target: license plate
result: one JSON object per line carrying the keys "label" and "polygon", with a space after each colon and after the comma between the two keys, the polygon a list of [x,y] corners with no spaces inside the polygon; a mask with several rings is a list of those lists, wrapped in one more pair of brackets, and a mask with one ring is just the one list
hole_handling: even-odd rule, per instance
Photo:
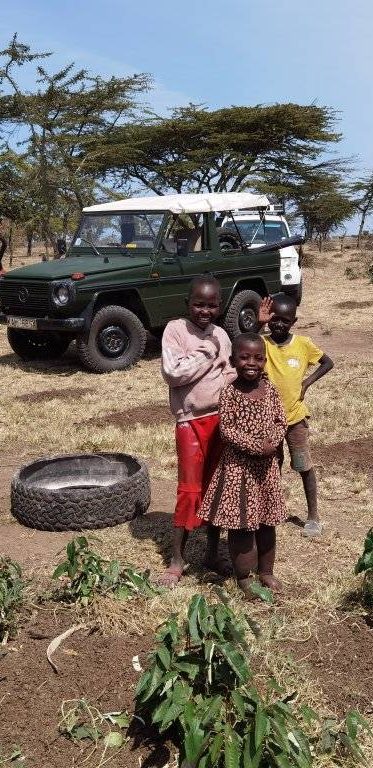
{"label": "license plate", "polygon": [[37,330],[37,323],[35,319],[27,318],[7,316],[7,323],[8,327],[31,330]]}

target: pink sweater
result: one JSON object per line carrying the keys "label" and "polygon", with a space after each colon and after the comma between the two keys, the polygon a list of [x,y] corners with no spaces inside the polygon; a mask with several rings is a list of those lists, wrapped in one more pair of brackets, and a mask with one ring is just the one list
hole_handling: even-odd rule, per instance
{"label": "pink sweater", "polygon": [[[186,421],[217,413],[220,394],[224,386],[236,378],[236,371],[230,365],[231,344],[228,336],[224,330],[216,325],[211,324],[204,331],[187,319],[178,319],[168,323],[163,334],[162,347],[162,374],[170,389],[170,406],[177,422]],[[217,340],[216,345],[212,339]]]}

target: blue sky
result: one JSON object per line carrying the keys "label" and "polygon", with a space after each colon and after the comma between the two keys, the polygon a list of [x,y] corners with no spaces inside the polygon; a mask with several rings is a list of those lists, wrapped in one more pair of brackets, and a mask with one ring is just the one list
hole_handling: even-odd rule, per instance
{"label": "blue sky", "polygon": [[373,2],[369,0],[271,0],[261,4],[252,0],[183,0],[142,0],[136,3],[125,0],[17,0],[3,4],[0,21],[1,48],[17,30],[20,40],[30,44],[34,49],[54,51],[54,69],[72,60],[96,73],[122,75],[137,72],[147,72],[153,75],[156,87],[148,99],[157,111],[164,112],[170,107],[190,102],[205,103],[213,108],[233,104],[250,104],[288,101],[329,105],[340,111],[339,130],[345,135],[338,151],[347,155],[355,155],[359,174],[373,169],[373,102],[372,98],[373,50],[371,39],[373,24]]}

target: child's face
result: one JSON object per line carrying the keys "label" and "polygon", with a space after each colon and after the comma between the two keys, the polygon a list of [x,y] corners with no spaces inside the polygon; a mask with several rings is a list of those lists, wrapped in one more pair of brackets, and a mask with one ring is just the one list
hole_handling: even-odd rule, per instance
{"label": "child's face", "polygon": [[295,312],[292,308],[285,305],[277,304],[274,301],[273,308],[274,314],[268,324],[271,334],[272,339],[277,343],[282,343],[288,338],[290,329],[296,321],[296,317]]}
{"label": "child's face", "polygon": [[266,360],[265,351],[263,343],[259,341],[254,341],[246,340],[241,342],[235,350],[232,356],[232,365],[236,368],[238,376],[248,382],[253,382],[260,378],[265,366]]}
{"label": "child's face", "polygon": [[220,312],[220,303],[221,301],[219,291],[212,285],[207,283],[201,284],[194,289],[187,302],[189,316],[193,323],[202,329],[204,329],[218,317]]}

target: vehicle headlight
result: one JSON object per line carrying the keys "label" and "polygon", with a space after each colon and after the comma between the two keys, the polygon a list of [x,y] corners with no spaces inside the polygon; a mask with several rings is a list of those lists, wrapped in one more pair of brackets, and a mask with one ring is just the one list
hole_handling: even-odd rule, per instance
{"label": "vehicle headlight", "polygon": [[68,281],[53,284],[52,293],[52,300],[55,305],[59,307],[65,307],[75,299],[75,288],[72,282]]}

